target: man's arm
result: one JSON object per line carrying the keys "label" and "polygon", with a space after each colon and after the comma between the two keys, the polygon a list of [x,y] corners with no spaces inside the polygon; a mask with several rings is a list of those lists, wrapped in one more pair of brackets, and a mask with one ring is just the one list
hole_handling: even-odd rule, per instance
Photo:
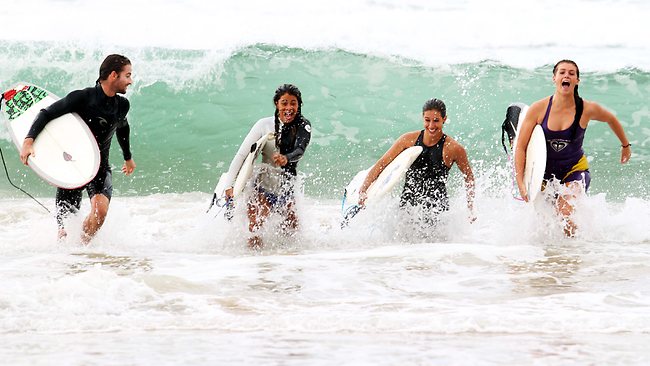
{"label": "man's arm", "polygon": [[41,110],[35,119],[30,129],[23,142],[20,154],[20,159],[23,164],[27,165],[29,156],[35,156],[33,147],[33,143],[35,139],[50,121],[63,115],[77,110],[87,100],[86,95],[83,90],[78,90],[70,93],[65,97],[53,103],[48,107]]}

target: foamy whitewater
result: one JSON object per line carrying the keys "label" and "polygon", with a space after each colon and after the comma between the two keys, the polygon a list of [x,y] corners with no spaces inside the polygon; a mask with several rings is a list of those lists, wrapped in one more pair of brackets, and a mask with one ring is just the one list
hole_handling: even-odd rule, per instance
{"label": "foamy whitewater", "polygon": [[[464,1],[417,0],[239,1],[229,4],[197,0],[111,1],[34,0],[5,4],[0,15],[0,89],[22,80],[35,83],[61,96],[94,83],[100,62],[108,53],[125,53],[133,62],[135,81],[126,95],[130,100],[131,144],[137,168],[132,178],[122,176],[119,146],[113,143],[114,194],[106,223],[89,246],[79,244],[82,221],[89,209],[86,196],[80,214],[68,220],[69,238],[57,244],[55,221],[51,214],[0,177],[0,360],[2,365],[519,365],[606,364],[643,365],[650,363],[650,199],[647,186],[650,160],[650,47],[646,38],[650,3],[638,0]],[[577,238],[566,239],[551,206],[542,200],[529,205],[513,199],[508,160],[501,146],[500,127],[510,102],[530,103],[552,93],[551,65],[563,58],[574,59],[581,68],[580,94],[615,112],[633,145],[632,161],[621,166],[619,142],[605,123],[591,121],[584,141],[593,179],[589,194],[576,205]],[[301,231],[293,238],[278,232],[279,218],[270,218],[263,233],[267,245],[261,252],[248,250],[244,205],[238,205],[232,223],[207,210],[217,180],[255,120],[273,114],[272,95],[277,85],[294,82],[303,92],[303,112],[313,125],[312,141],[298,168],[304,183],[297,200]],[[450,118],[444,131],[466,146],[477,182],[476,221],[469,223],[461,175],[453,167],[449,179],[451,209],[436,228],[421,228],[399,219],[394,195],[360,213],[345,230],[340,230],[342,190],[356,172],[372,165],[401,133],[421,128],[420,106],[431,96],[445,100]],[[5,126],[1,126],[0,143],[10,179],[54,212],[54,189],[21,164]]]}

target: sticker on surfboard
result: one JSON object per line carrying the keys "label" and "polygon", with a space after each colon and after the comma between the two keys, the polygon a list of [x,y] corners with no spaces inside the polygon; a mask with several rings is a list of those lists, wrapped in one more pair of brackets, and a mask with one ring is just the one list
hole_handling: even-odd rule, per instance
{"label": "sticker on surfboard", "polygon": [[[34,155],[29,157],[28,165],[36,174],[49,183],[60,188],[71,189],[82,187],[94,178],[99,168],[100,160],[100,151],[94,136],[85,122],[75,113],[68,113],[49,122],[33,142]],[[40,87],[23,82],[17,84],[2,94],[1,114],[6,124],[15,146],[20,153],[23,142],[33,122],[40,110],[46,108],[59,99],[55,95]]]}

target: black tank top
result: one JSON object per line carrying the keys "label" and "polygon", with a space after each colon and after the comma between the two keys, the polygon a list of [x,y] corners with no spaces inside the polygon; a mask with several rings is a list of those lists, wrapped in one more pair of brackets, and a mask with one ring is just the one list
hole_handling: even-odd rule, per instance
{"label": "black tank top", "polygon": [[414,146],[423,146],[422,152],[407,171],[404,188],[401,195],[400,206],[404,206],[408,204],[413,206],[422,205],[428,208],[436,208],[439,210],[448,210],[449,206],[446,185],[449,169],[444,163],[442,154],[446,137],[445,133],[434,146],[426,146],[423,142],[424,130],[422,130]]}

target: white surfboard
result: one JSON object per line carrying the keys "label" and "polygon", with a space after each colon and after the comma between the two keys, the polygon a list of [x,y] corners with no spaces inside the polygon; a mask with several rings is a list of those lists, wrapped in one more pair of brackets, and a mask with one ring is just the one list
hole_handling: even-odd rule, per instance
{"label": "white surfboard", "polygon": [[[367,196],[365,203],[366,205],[374,203],[392,191],[395,186],[402,179],[413,162],[421,153],[423,149],[421,146],[413,146],[403,151],[385,168],[371,185],[366,192]],[[342,205],[343,213],[346,218],[346,222],[358,212],[359,190],[371,168],[358,172],[345,189]],[[355,211],[350,215],[351,211]]]}
{"label": "white surfboard", "polygon": [[[528,193],[529,202],[533,202],[541,191],[544,173],[545,172],[547,156],[545,136],[541,125],[536,125],[533,130],[526,150],[526,159],[524,171],[524,184]],[[520,113],[517,126],[517,133],[515,137],[513,151],[516,152],[517,140],[523,121],[528,110],[528,106],[524,106]]]}
{"label": "white surfboard", "polygon": [[[95,138],[85,122],[75,113],[69,113],[49,122],[35,140],[33,146],[35,155],[28,158],[28,166],[47,182],[60,188],[71,189],[82,187],[94,178],[98,170],[100,162],[100,152]],[[47,107],[59,99],[53,94],[37,86],[26,83],[20,83],[3,93],[2,106],[3,116],[15,146],[20,151],[25,137],[40,110]]]}
{"label": "white surfboard", "polygon": [[274,139],[275,133],[268,133],[260,138],[259,140],[252,145],[250,151],[238,173],[233,186],[233,196],[235,197],[239,196],[244,189],[252,174],[255,161],[268,141]]}
{"label": "white surfboard", "polygon": [[[275,133],[267,133],[251,145],[249,152],[241,166],[236,176],[233,186],[233,199],[237,199],[241,194],[246,186],[252,175],[254,164],[267,142],[275,138]],[[227,188],[225,179],[228,173],[223,173],[220,178],[215,188],[212,202],[208,211],[209,212],[213,205],[218,204],[218,201],[225,197],[225,191]]]}

